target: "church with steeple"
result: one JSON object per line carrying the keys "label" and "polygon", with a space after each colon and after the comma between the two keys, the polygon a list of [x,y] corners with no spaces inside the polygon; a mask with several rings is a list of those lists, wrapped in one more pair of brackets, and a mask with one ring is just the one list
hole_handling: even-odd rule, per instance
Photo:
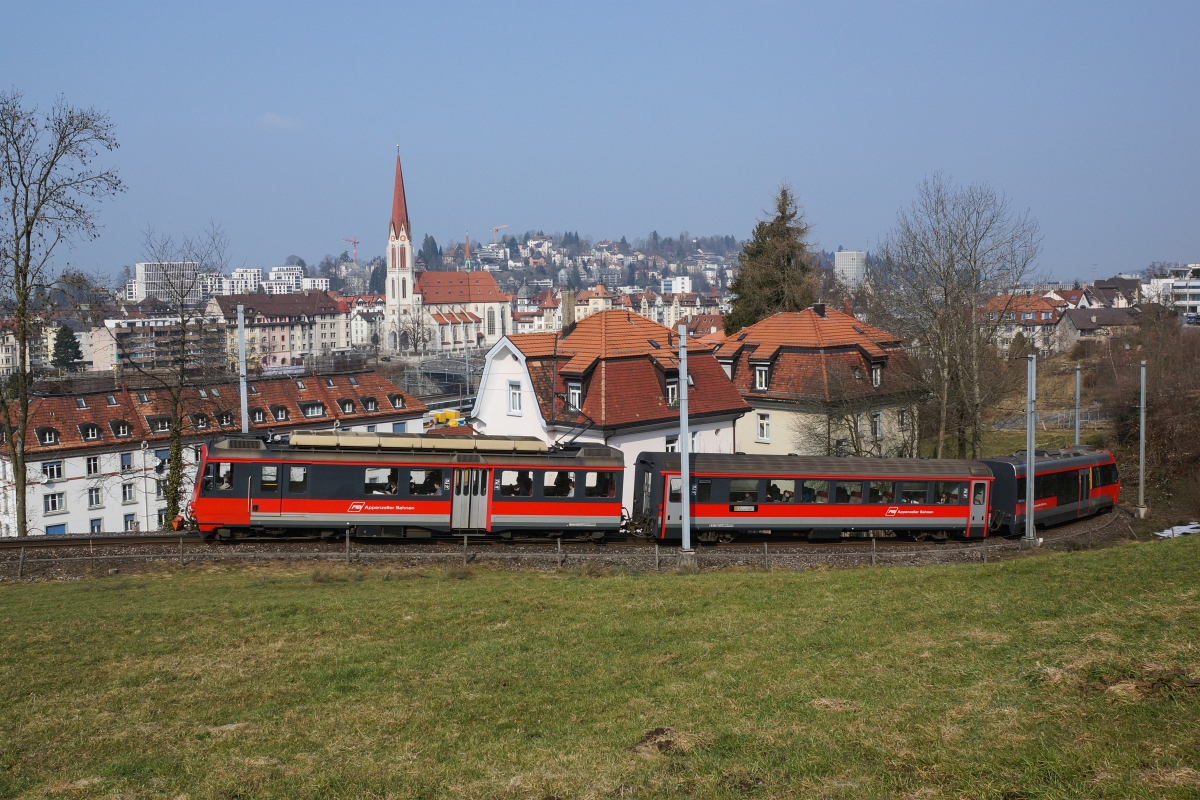
{"label": "church with steeple", "polygon": [[504,293],[491,273],[475,271],[453,272],[417,272],[414,245],[414,235],[409,218],[401,162],[397,152],[391,217],[386,255],[387,274],[385,297],[383,346],[386,351],[402,353],[445,352],[461,351],[465,348],[489,348],[512,329],[510,296]]}

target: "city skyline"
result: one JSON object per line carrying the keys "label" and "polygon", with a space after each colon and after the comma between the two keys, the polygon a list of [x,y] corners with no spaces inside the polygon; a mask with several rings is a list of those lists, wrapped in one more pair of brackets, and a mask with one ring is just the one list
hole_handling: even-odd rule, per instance
{"label": "city skyline", "polygon": [[140,259],[140,233],[147,227],[184,235],[216,220],[229,231],[234,266],[273,266],[293,252],[311,261],[350,248],[341,238],[358,237],[361,256],[381,255],[386,244],[391,168],[398,140],[405,166],[415,236],[490,241],[488,228],[574,230],[597,239],[679,234],[748,236],[781,181],[792,183],[823,249],[874,250],[921,179],[939,170],[961,182],[985,181],[1038,219],[1046,239],[1040,266],[1056,278],[1089,280],[1162,262],[1200,259],[1200,234],[1193,223],[1200,195],[1200,157],[1193,143],[1200,114],[1192,100],[1198,69],[1186,48],[1200,14],[1193,6],[1011,6],[1001,9],[858,7],[848,10],[755,7],[671,9],[623,5],[594,9],[527,6],[514,15],[469,5],[432,9],[371,5],[284,14],[280,5],[172,10],[132,3],[121,16],[81,4],[63,8],[19,7],[8,14],[21,36],[0,54],[8,84],[45,109],[56,97],[109,112],[123,147],[104,160],[118,167],[130,190],[102,206],[100,238],[62,254],[57,261],[112,273]]}

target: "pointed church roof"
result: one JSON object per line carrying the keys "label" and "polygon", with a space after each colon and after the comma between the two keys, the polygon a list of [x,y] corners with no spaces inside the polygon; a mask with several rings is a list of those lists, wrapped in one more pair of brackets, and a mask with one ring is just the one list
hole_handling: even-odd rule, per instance
{"label": "pointed church roof", "polygon": [[412,230],[408,217],[405,192],[400,159],[397,153],[395,179],[391,224],[389,236],[397,236],[402,229],[408,234],[410,241],[412,237]]}

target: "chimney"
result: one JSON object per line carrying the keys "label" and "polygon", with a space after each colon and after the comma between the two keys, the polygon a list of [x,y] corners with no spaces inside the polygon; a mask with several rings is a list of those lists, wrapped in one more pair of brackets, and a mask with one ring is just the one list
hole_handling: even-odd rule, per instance
{"label": "chimney", "polygon": [[812,306],[812,308],[817,315],[823,318],[826,316],[826,307],[824,303],[817,303]]}
{"label": "chimney", "polygon": [[575,292],[572,290],[563,290],[560,295],[560,304],[562,320],[562,330],[564,334],[569,333],[573,329],[575,322]]}
{"label": "chimney", "polygon": [[847,316],[854,316],[853,312],[852,301],[848,298],[844,298],[843,311]]}

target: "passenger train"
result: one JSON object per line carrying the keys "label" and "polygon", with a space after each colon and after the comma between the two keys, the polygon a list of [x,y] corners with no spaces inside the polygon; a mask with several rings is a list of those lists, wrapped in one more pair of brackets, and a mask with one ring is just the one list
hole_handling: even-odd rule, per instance
{"label": "passenger train", "polygon": [[[539,537],[601,538],[622,534],[675,542],[682,536],[682,485],[679,453],[640,453],[635,462],[632,510],[622,509],[625,456],[615,448],[592,444],[552,449],[533,437],[457,436],[320,431],[292,433],[286,440],[228,436],[205,444],[191,506],[192,521],[205,537],[297,533],[403,538],[491,535],[504,539]],[[1024,530],[1024,456],[977,460],[893,459],[697,454],[690,456],[691,525],[699,542],[730,541],[745,534],[836,540],[870,530],[916,537],[979,539],[991,533],[1015,534]],[[1051,524],[1099,513],[1116,505],[1120,488],[1115,462],[1108,451],[1077,448],[1036,452],[1035,522]]]}

